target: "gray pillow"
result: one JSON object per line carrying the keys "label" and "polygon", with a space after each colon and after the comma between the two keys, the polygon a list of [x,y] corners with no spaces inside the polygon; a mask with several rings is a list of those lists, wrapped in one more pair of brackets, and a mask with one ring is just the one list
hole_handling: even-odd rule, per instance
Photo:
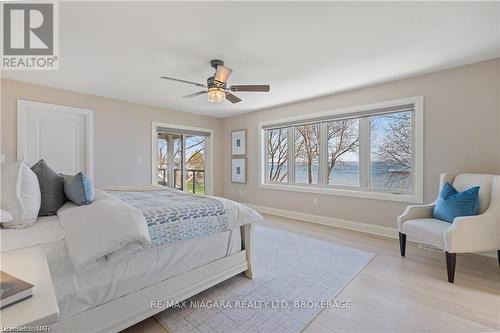
{"label": "gray pillow", "polygon": [[64,186],[64,191],[67,198],[73,202],[78,205],[88,205],[94,201],[94,191],[92,183],[89,177],[80,172],[65,181]]}
{"label": "gray pillow", "polygon": [[39,183],[41,195],[41,204],[39,214],[39,216],[46,216],[55,215],[60,207],[65,203],[66,199],[64,192],[64,177],[51,169],[43,159],[33,165],[31,169],[37,176]]}

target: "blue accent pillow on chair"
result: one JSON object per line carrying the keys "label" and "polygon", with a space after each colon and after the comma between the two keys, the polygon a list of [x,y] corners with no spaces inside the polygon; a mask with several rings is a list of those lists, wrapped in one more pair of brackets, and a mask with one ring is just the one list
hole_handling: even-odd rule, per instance
{"label": "blue accent pillow on chair", "polygon": [[65,181],[64,186],[64,192],[67,198],[73,202],[78,205],[88,205],[94,201],[94,191],[92,183],[89,177],[81,172],[77,173],[77,174]]}
{"label": "blue accent pillow on chair", "polygon": [[433,212],[433,217],[442,220],[452,223],[455,218],[461,216],[469,216],[478,215],[479,209],[479,186],[472,187],[462,192],[458,192],[450,183],[446,183],[441,190]]}

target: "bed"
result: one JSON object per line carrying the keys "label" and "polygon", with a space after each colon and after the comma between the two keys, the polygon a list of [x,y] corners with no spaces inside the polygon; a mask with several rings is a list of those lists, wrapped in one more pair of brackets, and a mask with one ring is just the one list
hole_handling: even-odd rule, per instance
{"label": "bed", "polygon": [[[41,246],[46,254],[59,309],[58,320],[50,326],[53,332],[117,332],[166,308],[151,306],[158,301],[168,304],[188,298],[230,277],[243,272],[248,278],[252,278],[253,274],[251,262],[252,252],[251,246],[252,226],[249,222],[258,220],[260,216],[248,207],[226,199],[210,197],[220,203],[229,212],[228,216],[236,227],[221,231],[213,231],[206,234],[176,241],[170,241],[122,256],[115,260],[101,260],[94,265],[81,270],[75,268],[68,246],[68,235],[60,216],[40,217],[35,225],[26,229],[2,229],[2,251],[6,251],[29,246]],[[109,189],[118,197],[132,193],[148,193],[155,196],[159,193],[167,193],[182,202],[179,207],[193,210],[192,203],[203,199],[190,195],[191,201],[186,200],[186,194],[179,191],[161,188],[148,186],[139,188]]]}
{"label": "bed", "polygon": [[[252,257],[252,241],[253,223],[262,218],[256,211],[228,199],[206,196],[199,197],[156,185],[148,185],[138,187],[111,188],[95,191],[95,201],[89,205],[76,206],[68,202],[57,211],[57,216],[38,218],[34,225],[26,229],[2,229],[2,251],[31,246],[40,246],[45,251],[59,309],[57,321],[49,324],[52,332],[118,332],[165,309],[151,305],[155,301],[182,301],[241,272],[248,278],[253,278]],[[93,178],[93,110],[18,100],[18,159],[23,159],[30,167],[43,157],[58,174],[73,175],[81,171]],[[29,130],[42,126],[43,130]]]}

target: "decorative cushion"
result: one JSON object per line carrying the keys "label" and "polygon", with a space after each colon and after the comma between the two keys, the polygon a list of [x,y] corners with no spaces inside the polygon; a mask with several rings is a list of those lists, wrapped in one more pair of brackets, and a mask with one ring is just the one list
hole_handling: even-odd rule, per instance
{"label": "decorative cushion", "polygon": [[51,169],[43,159],[32,166],[32,170],[37,176],[40,185],[41,197],[41,204],[39,216],[46,216],[55,215],[60,207],[65,203],[66,199],[64,192],[64,177]]}
{"label": "decorative cushion", "polygon": [[92,183],[89,177],[88,177],[80,171],[79,173],[67,180],[64,184],[64,191],[67,198],[73,202],[78,205],[86,205],[92,203],[94,200],[94,191]]}
{"label": "decorative cushion", "polygon": [[479,195],[479,214],[483,214],[490,206],[493,180],[494,175],[484,174],[458,174],[454,179],[452,184],[455,189],[460,192],[472,187],[473,186],[480,186]]}
{"label": "decorative cushion", "polygon": [[37,177],[24,161],[20,160],[5,169],[2,176],[3,181],[2,186],[1,207],[12,215],[12,220],[7,222],[2,222],[2,227],[7,228],[24,228],[29,227],[35,223],[40,209],[41,201],[41,197],[39,183]]}
{"label": "decorative cushion", "polygon": [[461,216],[467,216],[478,215],[479,209],[479,186],[472,187],[462,192],[458,192],[450,183],[445,183],[440,193],[433,212],[433,217],[445,221],[452,223],[455,218]]}

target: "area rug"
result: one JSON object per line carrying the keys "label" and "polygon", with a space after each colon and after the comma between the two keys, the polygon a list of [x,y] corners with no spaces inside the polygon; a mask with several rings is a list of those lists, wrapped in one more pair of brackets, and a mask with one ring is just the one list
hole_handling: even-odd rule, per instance
{"label": "area rug", "polygon": [[157,318],[170,333],[205,332],[233,333],[238,332],[300,332],[326,307],[335,308],[341,311],[349,311],[349,300],[335,299],[336,295],[368,264],[374,254],[281,230],[260,226],[255,227],[254,249],[256,277],[251,281],[242,275],[238,275],[156,315]]}

